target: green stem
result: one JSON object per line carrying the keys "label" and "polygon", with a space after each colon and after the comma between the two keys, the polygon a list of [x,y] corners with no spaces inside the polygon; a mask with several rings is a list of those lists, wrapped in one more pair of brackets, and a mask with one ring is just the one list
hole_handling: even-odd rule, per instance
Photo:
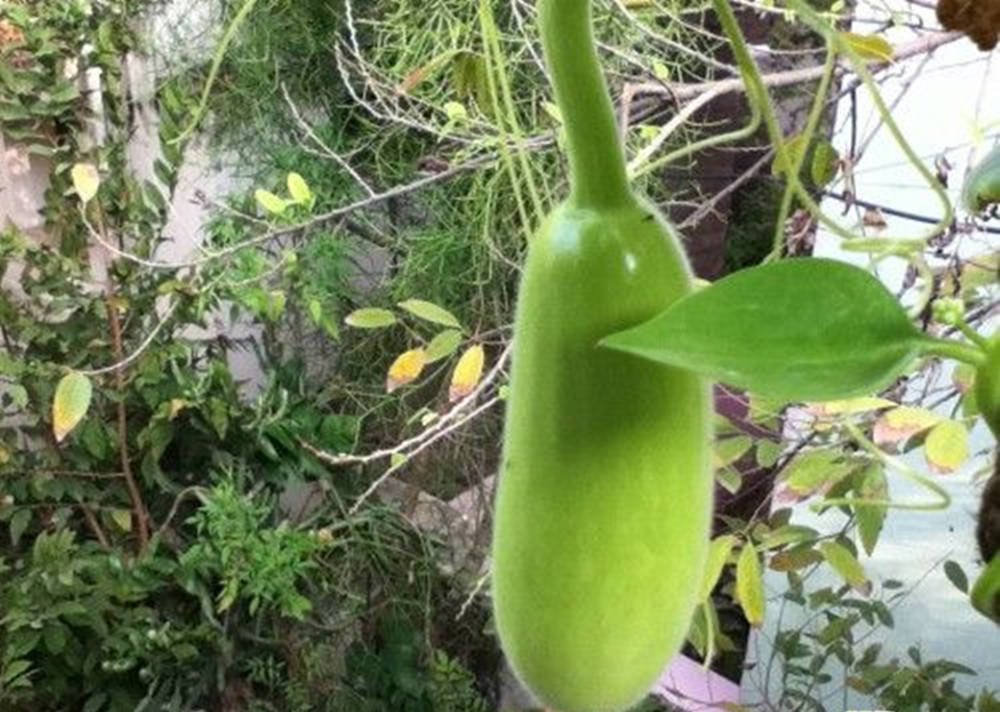
{"label": "green stem", "polygon": [[982,348],[954,340],[926,337],[920,341],[920,349],[922,354],[946,357],[978,367],[986,362],[986,354]]}
{"label": "green stem", "polygon": [[570,169],[570,202],[577,207],[602,208],[623,205],[632,200],[627,180],[624,155],[607,86],[601,72],[593,36],[590,0],[538,0],[539,25],[546,62],[551,75],[567,138]]}

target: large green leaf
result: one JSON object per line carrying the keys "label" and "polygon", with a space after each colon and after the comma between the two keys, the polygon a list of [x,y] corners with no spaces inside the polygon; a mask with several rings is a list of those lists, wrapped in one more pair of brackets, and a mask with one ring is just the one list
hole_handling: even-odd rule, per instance
{"label": "large green leaf", "polygon": [[874,276],[859,268],[829,259],[792,259],[739,271],[674,303],[666,312],[643,324],[603,339],[602,345],[673,366],[694,370],[735,386],[747,388],[761,395],[789,400],[831,400],[874,392],[898,376],[919,352],[923,335],[915,328],[898,302]]}

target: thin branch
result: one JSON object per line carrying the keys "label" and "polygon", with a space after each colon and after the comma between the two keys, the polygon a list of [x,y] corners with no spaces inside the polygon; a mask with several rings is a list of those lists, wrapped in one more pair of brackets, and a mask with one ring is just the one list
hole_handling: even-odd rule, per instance
{"label": "thin branch", "polygon": [[281,82],[281,90],[285,100],[291,111],[296,122],[309,139],[313,141],[323,152],[327,156],[333,160],[347,172],[365,191],[370,197],[376,194],[370,184],[341,156],[326,144],[315,132],[302,116],[298,108],[292,99],[284,82]]}
{"label": "thin branch", "polygon": [[371,495],[393,475],[408,464],[412,458],[439,440],[475,418],[501,401],[500,397],[493,397],[448,427],[435,434],[408,453],[406,459],[389,468],[381,475],[361,494],[348,511],[348,515],[352,516],[357,513]]}
{"label": "thin branch", "polygon": [[389,448],[380,449],[364,455],[333,454],[320,449],[300,438],[299,442],[306,450],[325,463],[332,466],[367,464],[399,454],[411,454],[428,440],[444,429],[475,401],[501,374],[510,356],[511,347],[509,344],[501,354],[497,362],[470,393],[459,401],[447,412],[438,418],[420,433]]}

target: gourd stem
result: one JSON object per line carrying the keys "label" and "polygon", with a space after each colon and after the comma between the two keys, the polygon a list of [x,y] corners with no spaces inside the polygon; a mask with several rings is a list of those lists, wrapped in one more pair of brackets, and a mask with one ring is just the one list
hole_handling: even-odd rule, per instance
{"label": "gourd stem", "polygon": [[538,0],[539,27],[546,61],[552,80],[566,135],[570,170],[570,202],[579,207],[610,207],[627,203],[630,198],[623,151],[618,134],[612,103],[600,67],[593,37],[591,14],[591,0]]}

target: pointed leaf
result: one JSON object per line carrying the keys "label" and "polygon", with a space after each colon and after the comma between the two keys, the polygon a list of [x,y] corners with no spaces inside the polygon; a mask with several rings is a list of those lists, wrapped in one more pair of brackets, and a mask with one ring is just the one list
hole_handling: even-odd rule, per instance
{"label": "pointed leaf", "polygon": [[83,203],[85,204],[95,197],[100,185],[100,177],[96,167],[90,163],[76,163],[71,170],[71,177],[75,191]]}
{"label": "pointed leaf", "polygon": [[474,345],[467,349],[460,358],[453,373],[449,393],[449,400],[453,402],[466,396],[472,392],[482,377],[485,357],[484,350],[481,345]]}
{"label": "pointed leaf", "polygon": [[313,195],[305,179],[299,174],[295,172],[290,172],[287,177],[287,185],[291,198],[297,203],[304,206],[310,206],[313,201]]}
{"label": "pointed leaf", "polygon": [[426,352],[421,348],[406,351],[398,356],[389,369],[386,384],[386,389],[389,394],[399,387],[415,380],[421,373],[426,363]]}
{"label": "pointed leaf", "polygon": [[[858,525],[858,533],[864,549],[869,556],[873,553],[883,526],[887,511],[886,506],[855,506],[855,513]],[[888,482],[883,467],[877,463],[873,463],[859,474],[855,492],[859,499],[868,500],[888,500]]]}
{"label": "pointed leaf", "polygon": [[10,538],[12,546],[17,547],[18,544],[32,517],[32,511],[28,508],[23,508],[17,510],[11,517],[9,525]]}
{"label": "pointed leaf", "polygon": [[130,510],[118,508],[111,510],[110,514],[111,518],[121,531],[128,533],[132,528],[132,518]]}
{"label": "pointed leaf", "polygon": [[79,423],[87,413],[92,397],[92,385],[90,380],[86,375],[76,372],[71,372],[62,378],[57,386],[53,400],[52,411],[53,430],[57,442],[61,442]]}
{"label": "pointed leaf", "polygon": [[708,598],[718,582],[727,561],[737,541],[734,535],[723,535],[715,538],[711,543],[705,567],[698,600],[703,601]]}
{"label": "pointed leaf", "polygon": [[947,560],[944,564],[944,572],[947,577],[953,584],[957,588],[964,593],[968,593],[969,584],[968,579],[963,569],[958,563],[952,560]]}
{"label": "pointed leaf", "polygon": [[871,587],[863,567],[857,559],[847,548],[836,542],[828,541],[820,545],[820,551],[826,561],[848,584],[863,593],[867,593]]}
{"label": "pointed leaf", "polygon": [[259,189],[255,191],[255,199],[267,212],[278,215],[282,214],[287,208],[289,203],[284,199],[268,191]]}
{"label": "pointed leaf", "polygon": [[849,33],[842,33],[842,37],[853,50],[865,60],[883,63],[890,62],[894,55],[894,48],[883,36],[871,34],[865,35]]}
{"label": "pointed leaf", "polygon": [[737,599],[749,623],[755,627],[760,627],[764,619],[765,603],[765,597],[761,567],[757,552],[751,542],[747,542],[744,546],[737,562],[736,583]]}
{"label": "pointed leaf", "polygon": [[399,307],[421,319],[444,326],[460,329],[461,325],[455,316],[445,309],[437,305],[427,301],[415,299],[410,299],[398,304]]}
{"label": "pointed leaf", "polygon": [[920,351],[923,339],[893,295],[874,277],[862,269],[828,259],[791,259],[739,271],[674,303],[666,312],[639,326],[607,337],[601,344],[665,364],[697,371],[716,379],[770,397],[792,400],[831,400],[872,393],[899,375]]}
{"label": "pointed leaf", "polygon": [[384,309],[374,308],[364,308],[354,311],[345,318],[345,323],[350,326],[357,328],[370,329],[376,329],[391,326],[396,323],[396,316],[390,311]]}
{"label": "pointed leaf", "polygon": [[460,345],[462,340],[462,336],[461,332],[455,329],[448,329],[437,334],[430,342],[426,348],[427,358],[427,362],[430,363],[440,360],[449,356],[457,350]]}
{"label": "pointed leaf", "polygon": [[964,425],[954,420],[945,420],[934,427],[929,433],[925,442],[925,455],[931,470],[939,474],[945,474],[952,473],[964,463],[969,455],[968,431]]}

